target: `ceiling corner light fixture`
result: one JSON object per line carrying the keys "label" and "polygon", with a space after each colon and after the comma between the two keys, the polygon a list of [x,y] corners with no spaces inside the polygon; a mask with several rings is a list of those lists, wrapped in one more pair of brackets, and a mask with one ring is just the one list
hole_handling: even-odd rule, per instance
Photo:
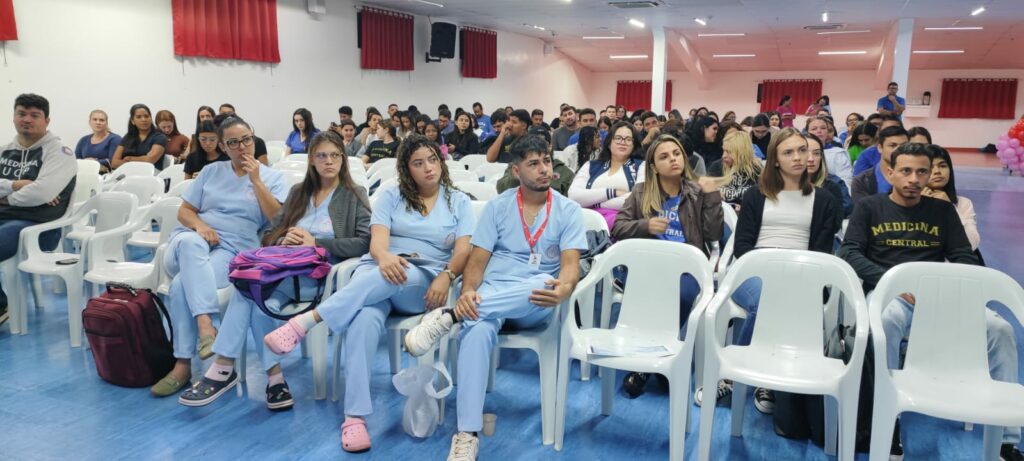
{"label": "ceiling corner light fixture", "polygon": [[914,54],[961,54],[965,53],[965,50],[915,50],[911,52]]}
{"label": "ceiling corner light fixture", "polygon": [[635,27],[639,28],[643,28],[645,27],[645,23],[639,20],[634,18],[630,18],[629,20],[629,24]]}
{"label": "ceiling corner light fixture", "polygon": [[864,55],[868,51],[860,50],[858,51],[818,51],[818,55],[824,56],[833,55]]}
{"label": "ceiling corner light fixture", "polygon": [[870,33],[872,30],[844,30],[842,31],[831,31],[817,32],[818,35],[832,35],[847,34],[866,33]]}
{"label": "ceiling corner light fixture", "polygon": [[612,59],[647,59],[649,55],[645,54],[641,54],[639,55],[610,55],[609,58]]}
{"label": "ceiling corner light fixture", "polygon": [[829,17],[829,15],[827,11],[825,11],[824,13],[823,11],[821,18],[823,23],[828,23]]}
{"label": "ceiling corner light fixture", "polygon": [[716,58],[751,58],[756,57],[756,54],[714,54],[713,57]]}
{"label": "ceiling corner light fixture", "polygon": [[694,18],[694,21],[697,23],[702,26],[706,26],[707,24],[707,19],[705,18]]}
{"label": "ceiling corner light fixture", "polygon": [[697,37],[724,37],[741,36],[745,36],[745,33],[699,33]]}
{"label": "ceiling corner light fixture", "polygon": [[585,40],[614,40],[623,39],[626,37],[622,36],[583,36],[582,39]]}
{"label": "ceiling corner light fixture", "polygon": [[955,26],[953,27],[925,27],[924,30],[933,31],[958,31],[979,30],[983,30],[984,28],[980,26]]}
{"label": "ceiling corner light fixture", "polygon": [[529,24],[524,23],[523,26],[526,27],[531,28],[542,31],[546,31],[547,30],[543,27],[537,25]]}
{"label": "ceiling corner light fixture", "polygon": [[971,12],[971,16],[977,16],[987,10],[984,6],[979,6],[979,7],[975,9]]}
{"label": "ceiling corner light fixture", "polygon": [[443,4],[433,2],[425,0],[412,0],[420,3],[435,6],[441,8],[445,7],[444,6]]}

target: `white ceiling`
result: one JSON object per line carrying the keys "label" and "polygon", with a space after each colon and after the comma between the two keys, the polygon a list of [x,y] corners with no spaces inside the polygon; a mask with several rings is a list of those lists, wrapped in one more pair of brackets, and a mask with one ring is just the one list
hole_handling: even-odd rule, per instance
{"label": "white ceiling", "polygon": [[[673,36],[686,38],[709,71],[804,70],[872,70],[878,67],[883,45],[898,18],[915,18],[913,50],[963,49],[966,53],[953,55],[912,55],[912,69],[988,68],[1024,69],[1024,0],[838,0],[832,1],[782,0],[663,0],[657,8],[623,9],[610,6],[606,0],[430,0],[445,5],[441,8],[412,0],[374,0],[371,4],[424,16],[536,37],[554,45],[557,49],[593,71],[650,71],[651,60],[610,60],[609,54],[652,54],[651,27],[663,27]],[[843,30],[871,30],[868,34],[819,35],[802,27],[823,25],[821,13],[828,10],[830,23],[846,24]],[[922,30],[926,27],[951,26],[983,26],[985,30],[946,32]],[[865,50],[867,54],[848,56],[818,56],[817,51]],[[687,71],[681,57],[669,52],[668,71]],[[624,40],[582,40],[581,36],[624,35]],[[741,37],[698,37],[698,33],[746,33]],[[755,58],[714,58],[713,54],[756,54]],[[631,17],[645,22],[648,27],[640,29],[627,24]],[[970,16],[971,9],[983,5],[987,11],[977,16]],[[706,27],[695,23],[694,17],[710,18]],[[527,25],[545,27],[543,32]]]}

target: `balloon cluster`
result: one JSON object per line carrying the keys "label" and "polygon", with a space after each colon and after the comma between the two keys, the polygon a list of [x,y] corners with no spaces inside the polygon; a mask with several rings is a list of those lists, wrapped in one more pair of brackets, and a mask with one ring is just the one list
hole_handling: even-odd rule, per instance
{"label": "balloon cluster", "polygon": [[1001,163],[1012,172],[1019,172],[1024,170],[1024,116],[1010,128],[1006,135],[1001,135],[998,139],[996,144],[997,150],[997,155]]}

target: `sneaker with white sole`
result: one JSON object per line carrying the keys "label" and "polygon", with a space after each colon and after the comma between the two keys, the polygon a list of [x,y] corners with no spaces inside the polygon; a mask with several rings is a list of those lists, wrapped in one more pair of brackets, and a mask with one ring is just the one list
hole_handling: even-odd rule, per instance
{"label": "sneaker with white sole", "polygon": [[761,413],[769,415],[773,414],[774,411],[775,399],[773,391],[763,388],[756,388],[754,394],[754,400],[755,406]]}
{"label": "sneaker with white sole", "polygon": [[459,432],[453,436],[450,450],[447,461],[476,461],[478,456],[479,446],[479,438],[467,432]]}
{"label": "sneaker with white sole", "polygon": [[429,351],[436,344],[439,339],[450,331],[454,323],[453,318],[449,311],[444,309],[434,309],[424,315],[420,323],[408,331],[405,336],[404,341],[407,351],[412,355],[416,357],[422,356]]}
{"label": "sneaker with white sole", "polygon": [[[716,405],[732,395],[732,384],[723,380],[719,382],[716,394]],[[702,387],[698,387],[694,395],[695,402],[698,407],[701,407],[702,397]]]}

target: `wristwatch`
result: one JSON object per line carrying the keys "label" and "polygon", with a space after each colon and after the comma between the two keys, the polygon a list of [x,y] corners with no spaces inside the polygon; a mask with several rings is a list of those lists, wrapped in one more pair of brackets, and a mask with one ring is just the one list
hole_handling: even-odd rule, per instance
{"label": "wristwatch", "polygon": [[450,281],[454,281],[457,277],[457,276],[451,269],[447,268],[446,268],[441,272],[446,274],[450,277]]}

